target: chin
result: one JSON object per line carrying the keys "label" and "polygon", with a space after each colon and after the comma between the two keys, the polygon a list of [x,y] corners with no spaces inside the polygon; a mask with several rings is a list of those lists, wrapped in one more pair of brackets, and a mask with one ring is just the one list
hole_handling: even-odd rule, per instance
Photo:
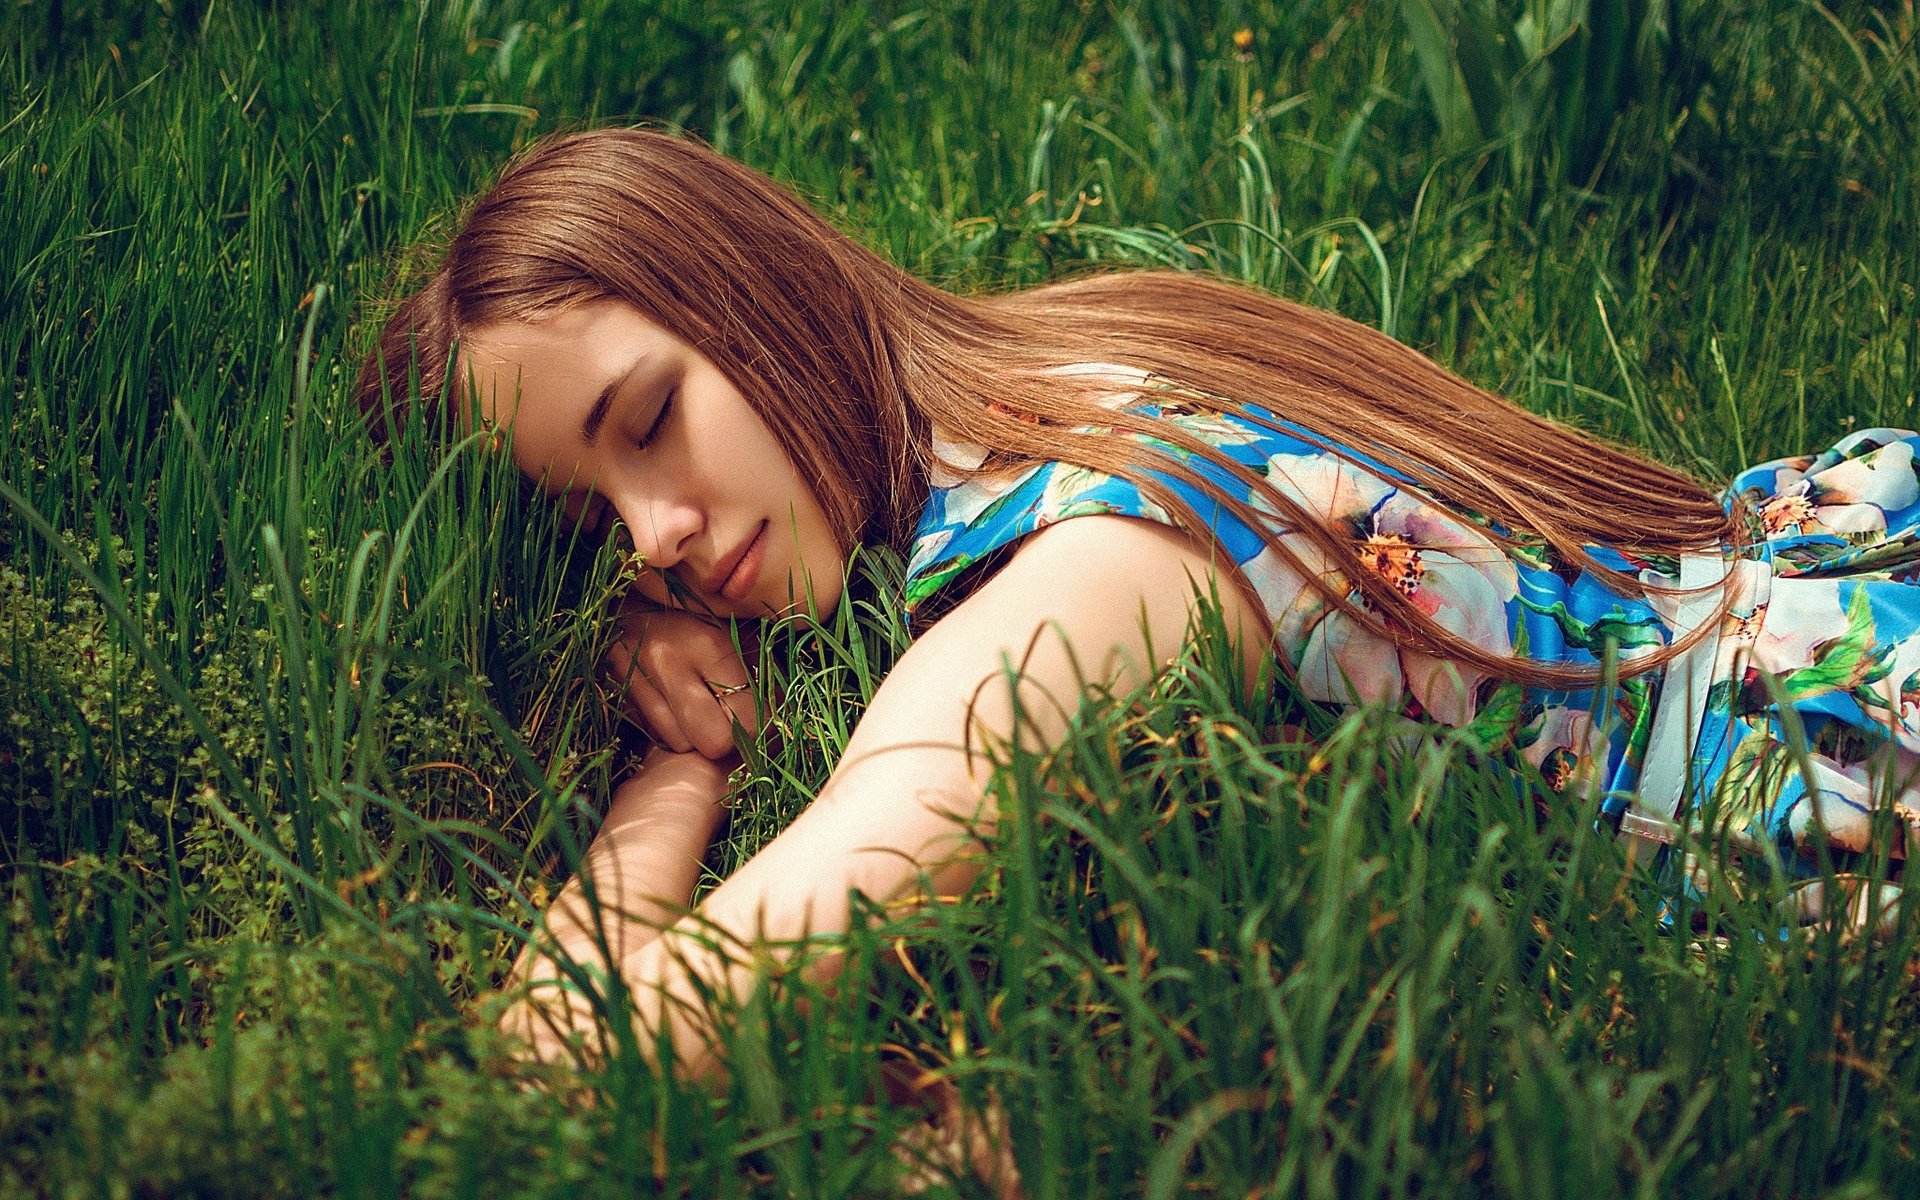
{"label": "chin", "polygon": [[824,618],[830,616],[837,607],[842,595],[843,587],[837,586],[827,589],[815,585],[810,598],[805,585],[796,585],[789,596],[780,603],[764,606],[768,615],[781,616],[811,613],[815,617]]}

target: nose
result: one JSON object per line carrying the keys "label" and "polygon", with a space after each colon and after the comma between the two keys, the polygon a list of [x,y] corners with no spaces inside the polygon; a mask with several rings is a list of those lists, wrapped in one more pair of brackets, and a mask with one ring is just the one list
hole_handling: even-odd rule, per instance
{"label": "nose", "polygon": [[683,498],[649,493],[645,488],[631,487],[609,498],[619,516],[643,565],[665,571],[683,562],[703,525],[703,518],[698,508]]}

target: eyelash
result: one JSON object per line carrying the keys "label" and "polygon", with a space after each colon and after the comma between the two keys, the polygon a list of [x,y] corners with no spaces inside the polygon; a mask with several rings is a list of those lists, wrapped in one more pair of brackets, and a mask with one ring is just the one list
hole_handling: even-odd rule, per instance
{"label": "eyelash", "polygon": [[[611,506],[603,499],[596,496],[589,501],[591,512],[583,512],[579,524],[583,532],[594,539],[603,540],[611,532],[615,519]],[[649,427],[633,441],[636,449],[644,450],[653,442],[667,418],[679,391],[677,386],[668,392]]]}
{"label": "eyelash", "polygon": [[647,429],[635,440],[635,449],[645,449],[653,442],[667,418],[677,396],[678,386],[668,391],[654,419]]}

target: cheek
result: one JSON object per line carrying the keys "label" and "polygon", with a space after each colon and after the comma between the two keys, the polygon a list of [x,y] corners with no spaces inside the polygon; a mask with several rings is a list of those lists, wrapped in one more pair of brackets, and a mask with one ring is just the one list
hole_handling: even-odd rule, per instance
{"label": "cheek", "polygon": [[835,535],[833,527],[823,519],[806,550],[806,570],[811,577],[814,592],[825,610],[832,610],[845,590],[848,550]]}
{"label": "cheek", "polygon": [[812,557],[823,560],[814,564],[816,570],[826,570],[837,576],[844,570],[846,557],[850,549],[836,533],[835,526],[817,509],[819,520]]}
{"label": "cheek", "polygon": [[838,533],[840,523],[833,518],[829,498],[818,485],[818,481],[806,480],[788,463],[789,502],[798,526],[799,536],[808,544],[810,551],[816,545],[842,547],[843,540]]}

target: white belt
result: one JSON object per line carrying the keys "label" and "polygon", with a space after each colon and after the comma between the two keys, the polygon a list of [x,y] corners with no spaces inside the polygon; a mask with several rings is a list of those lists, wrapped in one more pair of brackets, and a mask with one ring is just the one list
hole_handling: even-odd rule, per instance
{"label": "white belt", "polygon": [[[1668,662],[1652,723],[1636,795],[1620,823],[1620,834],[1630,836],[1629,851],[1634,860],[1650,854],[1657,845],[1672,845],[1678,838],[1677,814],[1691,775],[1693,749],[1712,681],[1721,638],[1711,633]],[[1667,598],[1672,607],[1670,618],[1671,644],[1680,642],[1717,613],[1723,601],[1723,584],[1734,566],[1717,553],[1682,554],[1679,566],[1679,587],[1704,591]]]}

